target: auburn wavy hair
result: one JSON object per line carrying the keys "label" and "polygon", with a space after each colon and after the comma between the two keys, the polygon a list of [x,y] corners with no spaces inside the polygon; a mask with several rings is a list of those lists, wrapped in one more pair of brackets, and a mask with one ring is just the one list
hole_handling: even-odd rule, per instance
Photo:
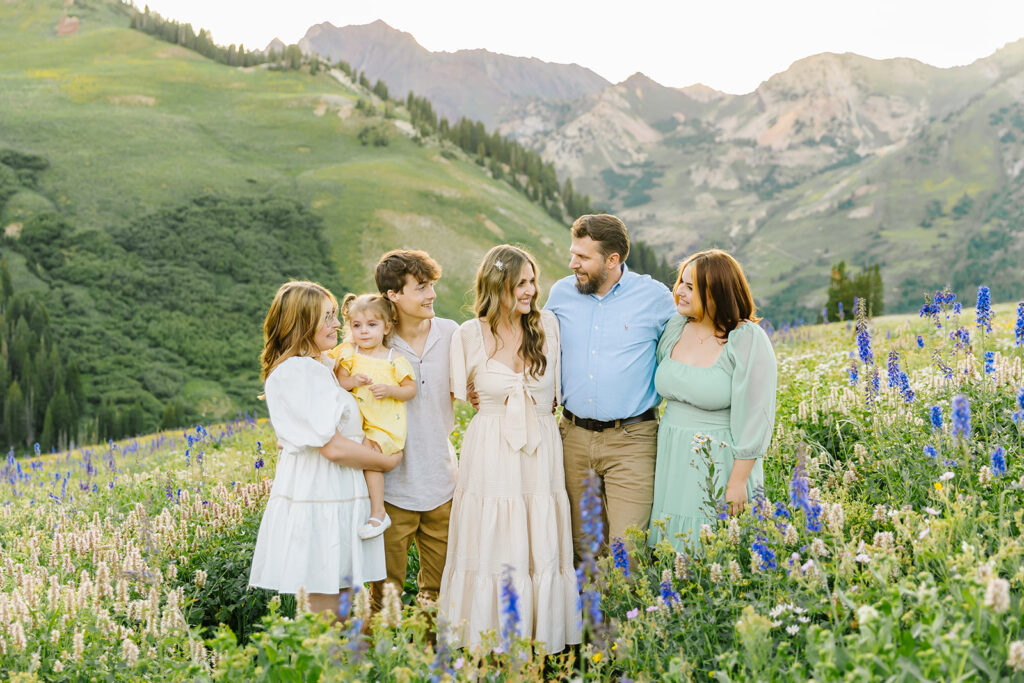
{"label": "auburn wavy hair", "polygon": [[318,283],[306,281],[291,281],[282,285],[277,291],[264,322],[264,347],[261,356],[261,377],[264,381],[280,363],[293,356],[316,357],[320,352],[314,339],[322,322],[324,300],[328,300],[336,310],[337,301],[333,294]]}
{"label": "auburn wavy hair", "polygon": [[523,266],[529,263],[533,269],[537,287],[530,303],[530,312],[520,317],[523,336],[520,351],[529,375],[536,380],[546,372],[547,360],[544,352],[545,336],[537,303],[539,289],[539,269],[533,257],[522,249],[509,245],[500,245],[488,250],[476,273],[474,313],[477,317],[485,319],[495,340],[495,353],[500,342],[497,332],[498,323],[503,321],[513,325],[512,308],[514,304],[514,289],[519,284]]}
{"label": "auburn wavy hair", "polygon": [[701,317],[708,315],[715,329],[716,338],[723,339],[742,322],[759,322],[760,318],[756,316],[756,309],[747,279],[740,265],[732,255],[722,249],[709,249],[689,256],[680,265],[676,281],[672,291],[678,306],[678,290],[684,270],[689,268],[698,307],[701,311]]}

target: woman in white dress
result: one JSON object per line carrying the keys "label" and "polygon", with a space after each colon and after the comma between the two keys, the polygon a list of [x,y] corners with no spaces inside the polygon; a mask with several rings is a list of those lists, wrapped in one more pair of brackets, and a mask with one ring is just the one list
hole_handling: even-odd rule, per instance
{"label": "woman in white dress", "polygon": [[479,395],[479,407],[464,436],[451,515],[447,556],[441,584],[439,612],[452,631],[451,636],[458,646],[476,646],[486,630],[502,633],[502,583],[507,570],[518,597],[519,634],[539,641],[550,654],[581,641],[582,622],[573,559],[569,501],[565,490],[561,442],[553,412],[559,385],[559,331],[555,315],[537,309],[537,266],[528,253],[507,244],[490,249],[476,275],[476,317],[464,323],[452,338],[451,357],[452,386],[455,397],[466,401],[468,383]]}
{"label": "woman in white dress", "polygon": [[248,584],[293,594],[303,587],[309,596],[312,611],[337,613],[341,590],[386,577],[382,536],[362,541],[357,532],[369,513],[369,498],[362,470],[390,471],[401,456],[386,456],[363,444],[362,421],[354,397],[339,386],[326,352],[337,345],[338,308],[335,296],[317,283],[292,281],[279,288],[264,323],[264,349],[261,358],[268,412],[281,449],[272,487],[258,535]]}

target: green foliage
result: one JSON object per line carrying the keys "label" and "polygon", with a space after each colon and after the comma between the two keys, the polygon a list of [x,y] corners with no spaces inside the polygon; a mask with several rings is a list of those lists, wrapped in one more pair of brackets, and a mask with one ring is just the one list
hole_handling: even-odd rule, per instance
{"label": "green foliage", "polygon": [[627,266],[636,272],[649,274],[655,279],[670,287],[674,286],[677,275],[677,270],[675,266],[668,263],[664,255],[659,253],[653,248],[642,242],[631,242],[629,255],[626,261]]}
{"label": "green foliage", "polygon": [[375,147],[383,147],[388,145],[391,141],[390,126],[384,123],[375,123],[361,128],[357,136],[361,144],[365,146],[371,144]]}
{"label": "green foliage", "polygon": [[828,321],[836,321],[840,319],[839,310],[840,304],[844,310],[843,318],[850,319],[854,314],[854,300],[864,299],[868,316],[878,316],[884,312],[884,289],[880,272],[880,266],[877,264],[863,268],[860,272],[851,278],[847,272],[847,268],[844,260],[833,266],[830,278],[826,308]]}

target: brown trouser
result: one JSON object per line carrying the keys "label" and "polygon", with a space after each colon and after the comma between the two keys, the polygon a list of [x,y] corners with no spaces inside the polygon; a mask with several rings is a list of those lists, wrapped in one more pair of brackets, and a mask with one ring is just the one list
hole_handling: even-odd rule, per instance
{"label": "brown trouser", "polygon": [[653,500],[658,421],[651,420],[600,431],[591,431],[573,424],[564,417],[560,419],[559,428],[562,438],[566,490],[570,501],[575,562],[579,564],[583,551],[580,505],[588,472],[592,469],[601,480],[601,495],[605,534],[603,541],[607,543],[609,538],[625,538],[625,530],[631,526],[645,532],[649,524]]}
{"label": "brown trouser", "polygon": [[420,599],[436,601],[438,594],[446,558],[451,500],[430,511],[412,511],[399,508],[385,502],[385,508],[392,521],[391,527],[384,532],[384,542],[387,579],[371,583],[371,598],[375,610],[380,608],[385,580],[396,583],[400,594],[405,582],[410,544],[415,540],[419,555],[420,567],[417,577]]}

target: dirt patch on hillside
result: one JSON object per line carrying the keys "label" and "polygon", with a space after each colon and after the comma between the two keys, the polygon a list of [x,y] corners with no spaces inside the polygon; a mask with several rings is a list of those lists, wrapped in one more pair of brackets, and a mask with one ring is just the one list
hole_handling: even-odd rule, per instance
{"label": "dirt patch on hillside", "polygon": [[79,28],[79,17],[65,16],[56,24],[56,32],[58,36],[63,36],[72,34],[77,32]]}
{"label": "dirt patch on hillside", "polygon": [[168,46],[155,51],[154,56],[160,59],[167,59],[184,57],[195,54],[182,47],[178,46]]}
{"label": "dirt patch on hillside", "polygon": [[126,95],[111,96],[109,99],[110,103],[116,105],[139,106],[154,106],[157,102],[156,98],[150,96],[138,94]]}
{"label": "dirt patch on hillside", "polygon": [[20,235],[24,224],[15,222],[7,225],[4,229],[4,233],[5,237],[12,239],[18,239]]}
{"label": "dirt patch on hillside", "polygon": [[500,239],[505,240],[505,235],[499,226],[483,214],[476,214],[476,218],[491,232]]}

